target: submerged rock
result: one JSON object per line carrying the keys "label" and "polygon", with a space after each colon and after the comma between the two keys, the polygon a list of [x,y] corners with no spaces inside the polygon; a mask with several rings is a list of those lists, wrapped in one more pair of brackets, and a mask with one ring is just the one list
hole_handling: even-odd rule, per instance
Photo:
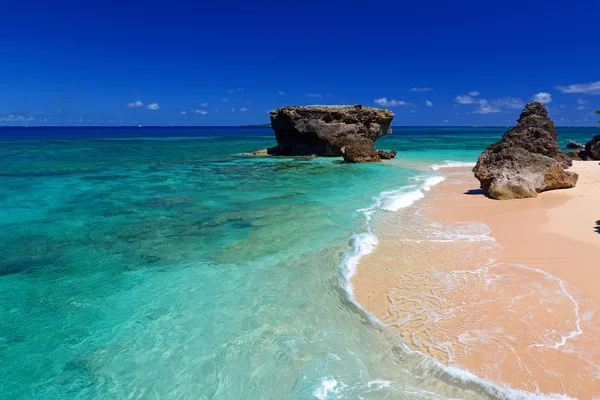
{"label": "submerged rock", "polygon": [[[270,155],[293,156],[312,155],[338,157],[342,155],[347,162],[372,162],[381,161],[380,153],[374,149],[373,144],[380,137],[391,133],[391,123],[395,115],[389,110],[358,106],[323,106],[283,107],[271,112],[270,116],[277,143],[275,147],[254,152],[255,155]],[[384,154],[390,156],[393,152]]]}
{"label": "submerged rock", "polygon": [[574,187],[578,178],[577,174],[565,171],[572,163],[572,159],[560,149],[557,140],[557,133],[544,105],[538,102],[534,102],[527,105],[521,114],[516,126],[512,128],[504,135],[500,141],[491,145],[480,155],[477,163],[473,170],[483,189],[493,198],[502,200],[535,197],[541,192],[549,190]]}

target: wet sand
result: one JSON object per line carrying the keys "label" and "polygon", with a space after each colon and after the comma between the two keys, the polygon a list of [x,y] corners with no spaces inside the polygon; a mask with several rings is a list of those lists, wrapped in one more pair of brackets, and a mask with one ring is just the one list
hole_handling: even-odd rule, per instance
{"label": "wet sand", "polygon": [[596,312],[600,304],[600,225],[600,165],[596,162],[576,162],[572,169],[580,174],[578,185],[573,189],[541,193],[536,199],[494,201],[481,194],[469,168],[451,168],[440,171],[447,179],[433,188],[425,199],[382,220],[378,227],[379,244],[373,253],[363,258],[353,279],[355,295],[359,302],[404,339],[409,346],[432,356],[447,364],[466,369],[483,378],[518,389],[546,394],[555,393],[581,399],[600,398],[600,312]]}

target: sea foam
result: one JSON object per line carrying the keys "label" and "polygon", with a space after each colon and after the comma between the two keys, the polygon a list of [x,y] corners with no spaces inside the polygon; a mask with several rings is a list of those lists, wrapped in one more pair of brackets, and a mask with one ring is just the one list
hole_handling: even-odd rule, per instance
{"label": "sea foam", "polygon": [[[378,238],[374,233],[371,226],[374,214],[379,210],[391,212],[395,212],[401,209],[409,207],[417,201],[425,197],[424,192],[428,191],[434,186],[442,182],[445,178],[441,176],[435,176],[424,178],[418,178],[422,183],[418,185],[408,185],[395,190],[384,191],[373,198],[373,203],[368,207],[356,210],[363,215],[367,226],[365,232],[354,234],[351,239],[351,248],[342,255],[342,272],[341,283],[346,292],[353,303],[362,308],[359,303],[355,300],[353,286],[350,279],[356,274],[357,268],[361,258],[373,252],[378,243]],[[372,314],[366,313],[374,320],[379,322]]]}
{"label": "sea foam", "polygon": [[467,167],[473,167],[477,164],[473,162],[466,162],[447,160],[442,164],[434,164],[429,167],[433,170],[438,171],[439,169],[446,168]]}

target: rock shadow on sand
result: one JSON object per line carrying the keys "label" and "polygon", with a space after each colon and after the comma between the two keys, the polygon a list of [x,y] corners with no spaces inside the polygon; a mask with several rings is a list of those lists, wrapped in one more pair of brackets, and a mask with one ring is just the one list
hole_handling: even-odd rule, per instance
{"label": "rock shadow on sand", "polygon": [[491,198],[487,192],[485,190],[481,189],[470,189],[463,193],[463,194],[468,195],[475,195],[484,196],[488,198]]}

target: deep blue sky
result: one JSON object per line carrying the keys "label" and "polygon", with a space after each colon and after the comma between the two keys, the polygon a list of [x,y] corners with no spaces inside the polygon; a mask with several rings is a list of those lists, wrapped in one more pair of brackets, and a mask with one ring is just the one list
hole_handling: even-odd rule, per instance
{"label": "deep blue sky", "polygon": [[600,107],[600,1],[414,1],[375,2],[327,1],[278,2],[196,1],[53,1],[3,0],[0,15],[0,125],[236,125],[268,122],[268,111],[281,105],[342,104],[385,105],[396,113],[395,125],[510,125],[518,115],[522,104],[537,96],[547,102],[556,125],[594,125],[598,120],[591,111]]}

